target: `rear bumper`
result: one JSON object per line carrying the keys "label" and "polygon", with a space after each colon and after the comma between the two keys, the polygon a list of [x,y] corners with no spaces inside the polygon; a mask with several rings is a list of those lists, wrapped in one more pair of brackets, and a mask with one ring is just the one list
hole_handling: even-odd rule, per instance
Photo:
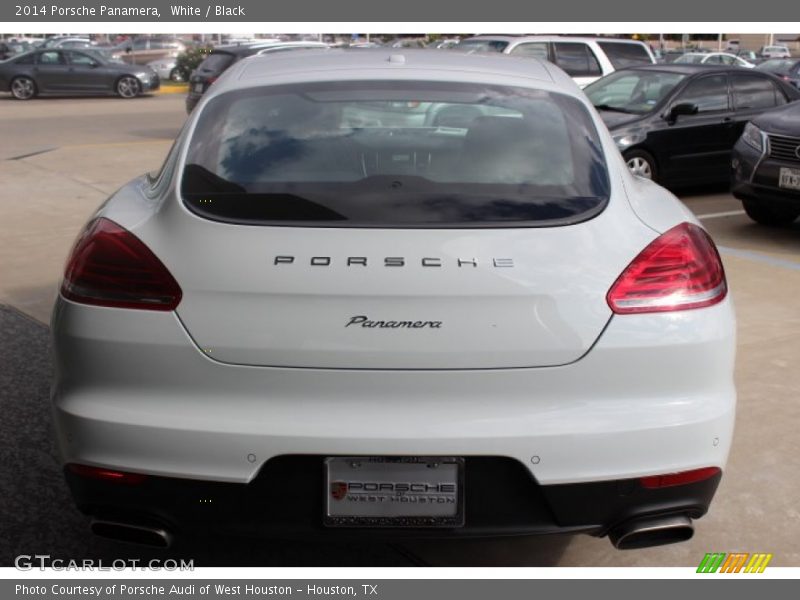
{"label": "rear bumper", "polygon": [[[197,348],[175,314],[82,306],[59,298],[52,320],[57,370],[51,395],[62,461],[152,475],[140,489],[67,478],[80,508],[90,514],[108,517],[121,513],[160,521],[177,530],[194,528],[286,534],[299,529],[334,536],[320,527],[322,493],[321,456],[464,456],[468,463],[467,519],[467,527],[448,531],[454,535],[489,535],[583,531],[602,535],[610,525],[641,514],[679,512],[695,518],[705,513],[717,482],[659,490],[641,490],[636,483],[639,477],[710,467],[724,468],[732,439],[736,398],[733,383],[735,328],[730,298],[713,307],[671,314],[614,316],[594,348],[580,361],[560,367],[458,371],[401,371],[274,368],[227,365],[213,360]],[[290,477],[300,492],[287,494],[274,483]],[[497,505],[507,495],[510,506]]]}
{"label": "rear bumper", "polygon": [[279,456],[268,461],[253,480],[246,484],[224,483],[172,478],[150,477],[141,484],[129,486],[82,478],[65,469],[67,481],[81,511],[100,519],[160,527],[172,533],[230,534],[243,536],[335,539],[348,538],[402,539],[409,538],[472,537],[583,532],[600,536],[616,525],[650,515],[680,514],[696,519],[705,514],[719,482],[720,474],[701,482],[661,489],[646,489],[635,479],[589,483],[540,486],[525,466],[513,460],[495,457],[470,457],[465,463],[465,523],[460,528],[326,528],[323,524],[323,456]]}
{"label": "rear bumper", "polygon": [[580,360],[567,366],[524,369],[398,371],[254,367],[220,364],[197,348],[175,314],[83,306],[58,298],[52,324],[56,363],[52,397],[59,445],[64,461],[171,477],[242,483],[250,482],[269,458],[286,454],[349,455],[505,456],[526,465],[539,483],[546,485],[623,479],[711,466],[724,467],[731,442],[735,408],[733,376],[735,326],[730,298],[712,307],[678,313],[613,317],[593,349]]}

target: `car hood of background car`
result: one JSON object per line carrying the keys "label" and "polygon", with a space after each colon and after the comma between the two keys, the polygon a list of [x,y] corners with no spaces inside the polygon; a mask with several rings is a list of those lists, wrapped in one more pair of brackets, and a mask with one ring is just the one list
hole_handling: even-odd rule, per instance
{"label": "car hood of background car", "polygon": [[770,133],[792,136],[800,136],[800,101],[796,101],[776,109],[767,111],[753,119],[753,123],[760,128]]}

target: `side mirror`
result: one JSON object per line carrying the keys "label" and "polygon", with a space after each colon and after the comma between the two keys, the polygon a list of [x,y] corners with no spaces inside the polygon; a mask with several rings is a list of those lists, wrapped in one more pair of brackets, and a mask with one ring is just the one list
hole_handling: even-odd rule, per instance
{"label": "side mirror", "polygon": [[667,121],[671,123],[676,122],[679,116],[693,115],[698,113],[698,106],[693,103],[680,103],[672,106],[667,115]]}

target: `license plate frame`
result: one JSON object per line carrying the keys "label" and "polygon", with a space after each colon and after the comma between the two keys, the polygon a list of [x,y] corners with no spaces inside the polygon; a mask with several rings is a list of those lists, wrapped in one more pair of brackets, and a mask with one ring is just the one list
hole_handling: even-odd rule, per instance
{"label": "license plate frame", "polygon": [[798,191],[800,191],[800,169],[784,167],[780,167],[779,174],[778,186],[783,189]]}
{"label": "license plate frame", "polygon": [[323,523],[326,527],[353,528],[457,528],[464,526],[464,459],[460,457],[405,456],[401,457],[374,456],[343,457],[325,457],[323,481],[324,486]]}
{"label": "license plate frame", "polygon": [[203,93],[204,91],[204,85],[202,82],[198,82],[193,85],[193,91],[196,93]]}

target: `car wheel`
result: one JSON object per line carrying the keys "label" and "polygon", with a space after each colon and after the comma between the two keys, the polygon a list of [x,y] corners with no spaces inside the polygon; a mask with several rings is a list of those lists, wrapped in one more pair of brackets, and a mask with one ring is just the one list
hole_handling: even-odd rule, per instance
{"label": "car wheel", "polygon": [[37,92],[35,82],[29,77],[25,76],[21,76],[13,79],[10,85],[10,90],[15,99],[22,100],[27,100],[33,98]]}
{"label": "car wheel", "polygon": [[170,72],[169,77],[170,80],[176,82],[181,82],[185,79],[182,76],[181,72],[177,68],[173,68]]}
{"label": "car wheel", "polygon": [[117,82],[116,87],[116,91],[119,96],[123,98],[133,98],[139,95],[141,91],[141,86],[139,81],[136,77],[130,76],[122,76]]}
{"label": "car wheel", "polygon": [[624,154],[625,161],[630,171],[637,176],[655,181],[657,180],[657,171],[654,158],[648,152],[641,150],[633,150]]}
{"label": "car wheel", "polygon": [[750,201],[743,201],[743,206],[746,213],[752,220],[760,224],[770,226],[778,226],[791,224],[800,214],[800,209],[772,206]]}

